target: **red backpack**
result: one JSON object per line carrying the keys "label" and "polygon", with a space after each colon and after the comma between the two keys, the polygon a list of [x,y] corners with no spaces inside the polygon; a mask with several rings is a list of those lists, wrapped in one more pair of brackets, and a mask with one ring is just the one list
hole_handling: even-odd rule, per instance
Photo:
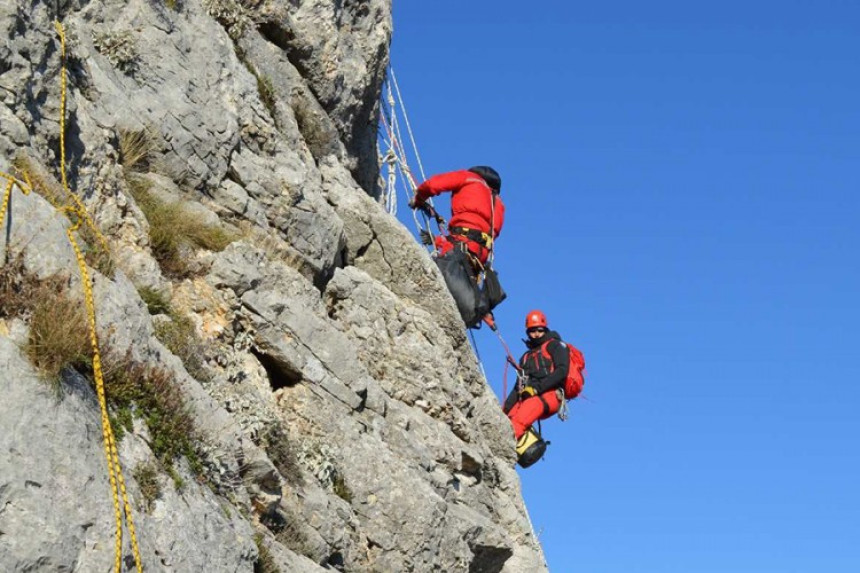
{"label": "red backpack", "polygon": [[[582,389],[584,384],[585,368],[585,362],[583,354],[575,347],[571,344],[559,341],[563,345],[567,347],[569,354],[569,371],[563,387],[564,393],[566,399],[572,399],[578,396]],[[541,347],[541,352],[543,356],[551,362],[551,357],[547,350],[547,346],[550,341],[546,341]]]}

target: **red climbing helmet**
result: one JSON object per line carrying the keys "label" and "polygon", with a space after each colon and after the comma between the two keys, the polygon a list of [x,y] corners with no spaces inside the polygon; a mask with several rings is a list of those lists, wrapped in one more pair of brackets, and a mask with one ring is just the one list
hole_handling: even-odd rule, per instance
{"label": "red climbing helmet", "polygon": [[525,322],[526,329],[534,328],[539,327],[547,328],[547,320],[546,316],[542,311],[538,310],[532,310],[527,314]]}

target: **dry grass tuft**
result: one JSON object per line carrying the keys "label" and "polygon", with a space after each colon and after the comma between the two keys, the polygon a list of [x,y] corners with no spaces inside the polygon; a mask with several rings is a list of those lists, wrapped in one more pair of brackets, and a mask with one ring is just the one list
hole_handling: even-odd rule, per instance
{"label": "dry grass tuft", "polygon": [[25,351],[31,362],[55,388],[59,390],[60,374],[65,368],[74,368],[83,372],[90,371],[92,364],[92,356],[87,319],[81,301],[70,297],[65,279],[57,276],[42,281],[25,272],[23,257],[20,254],[0,268],[0,318],[20,318],[29,322],[30,332]]}
{"label": "dry grass tuft", "polygon": [[257,445],[263,448],[276,468],[288,483],[298,486],[304,485],[304,480],[302,476],[296,453],[285,432],[278,423],[273,423],[261,434]]}
{"label": "dry grass tuft", "polygon": [[37,293],[40,288],[40,281],[31,275],[26,274],[23,255],[20,253],[0,267],[0,318],[11,318],[29,316],[33,308]]}
{"label": "dry grass tuft", "polygon": [[294,552],[313,558],[313,547],[303,525],[304,521],[299,515],[297,511],[291,507],[282,504],[270,507],[259,515],[260,523],[275,535],[275,540]]}
{"label": "dry grass tuft", "polygon": [[258,550],[258,556],[257,560],[254,564],[254,573],[281,573],[280,569],[275,562],[274,558],[264,542],[264,538],[262,534],[255,534],[255,540]]}
{"label": "dry grass tuft", "polygon": [[205,224],[190,214],[180,201],[166,202],[159,199],[151,192],[146,182],[138,177],[130,180],[130,189],[135,200],[149,222],[152,253],[166,275],[175,278],[184,278],[190,275],[189,266],[186,261],[192,248],[201,248],[212,251],[221,251],[237,238],[220,226]]}
{"label": "dry grass tuft", "polygon": [[169,299],[164,294],[157,290],[147,287],[140,287],[137,289],[139,295],[147,307],[149,314],[153,315],[164,314],[169,314],[171,311],[171,307]]}
{"label": "dry grass tuft", "polygon": [[353,499],[353,493],[346,483],[344,477],[339,473],[337,473],[334,478],[332,486],[333,488],[333,492],[339,497],[348,503],[351,503]]}
{"label": "dry grass tuft", "polygon": [[30,332],[26,348],[26,352],[31,361],[43,374],[47,380],[59,388],[60,373],[67,368],[73,368],[84,373],[92,369],[92,357],[87,320],[81,300],[72,299],[61,281],[46,281],[35,291],[32,313],[30,317]]}
{"label": "dry grass tuft", "polygon": [[188,373],[198,381],[206,381],[210,379],[210,374],[206,367],[204,359],[204,345],[198,336],[193,322],[188,316],[171,309],[169,313],[170,321],[159,322],[155,326],[155,335],[168,349],[182,361]]}
{"label": "dry grass tuft", "polygon": [[129,172],[144,172],[149,168],[153,152],[156,150],[156,140],[152,133],[146,129],[136,131],[128,130],[119,130],[118,135],[120,157],[120,161],[124,169]]}

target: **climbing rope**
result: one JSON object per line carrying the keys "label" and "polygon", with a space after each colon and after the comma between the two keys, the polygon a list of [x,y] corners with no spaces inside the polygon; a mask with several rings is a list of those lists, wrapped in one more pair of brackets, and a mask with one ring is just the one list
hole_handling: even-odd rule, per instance
{"label": "climbing rope", "polygon": [[[411,153],[417,161],[420,176],[422,180],[427,179],[410,120],[409,119],[393,67],[389,65],[388,75],[380,118],[381,128],[379,132],[381,146],[387,150],[379,160],[387,166],[387,183],[381,199],[389,213],[397,214],[397,198],[398,176],[402,179],[407,195],[411,196],[418,184],[409,165],[408,156],[401,129],[401,116],[405,127],[411,147]],[[425,212],[416,209],[412,211],[413,220],[419,235],[427,235],[430,239],[429,251],[434,251],[435,236],[432,227],[432,217]],[[427,203],[432,207],[432,200],[428,199]]]}
{"label": "climbing rope", "polygon": [[[106,241],[96,227],[80,199],[69,188],[65,165],[66,66],[65,33],[61,22],[55,22],[55,27],[61,43],[60,96],[60,168],[63,191],[71,200],[70,204],[63,206],[54,205],[73,222],[66,230],[67,237],[74,251],[81,276],[88,322],[89,339],[93,355],[93,373],[101,415],[102,433],[114,508],[115,522],[115,573],[120,573],[122,565],[122,539],[123,535],[122,518],[124,513],[138,573],[142,573],[143,568],[130,505],[115,439],[108,414],[101,357],[96,327],[96,312],[92,284],[82,248],[74,235],[84,223],[91,229],[105,253],[109,252]],[[13,189],[16,185],[26,196],[34,187],[25,170],[22,175],[26,183],[9,174],[0,172],[0,178],[7,180],[0,216],[0,226],[4,222]]]}
{"label": "climbing rope", "polygon": [[[411,146],[411,151],[417,163],[421,179],[426,181],[426,175],[411,124],[393,66],[389,65],[388,74],[380,119],[380,142],[387,152],[379,158],[387,167],[387,187],[383,195],[383,203],[389,213],[396,214],[396,206],[397,176],[400,175],[410,195],[418,185],[407,160],[408,156],[400,126],[400,117],[402,117]],[[435,252],[435,236],[432,225],[435,221],[439,235],[444,235],[447,225],[445,220],[435,209],[431,199],[428,199],[421,208],[412,209],[412,216],[419,235],[427,239],[429,249]],[[508,348],[494,324],[488,323],[491,328],[499,337],[509,357],[505,367],[504,399],[507,393],[507,367],[510,362],[518,372],[520,367],[513,359]],[[473,330],[469,329],[470,338],[481,372],[486,380],[486,374]],[[491,199],[491,225],[495,222],[495,201]],[[483,276],[484,270],[483,265],[479,265],[479,277]],[[493,263],[493,251],[490,251],[488,265]],[[495,235],[491,227],[491,236]]]}
{"label": "climbing rope", "polygon": [[65,157],[66,67],[65,33],[62,24],[57,21],[55,27],[60,38],[62,63],[60,72],[61,82],[60,126],[61,180],[65,194],[73,199],[74,205],[65,208],[66,213],[77,216],[77,221],[65,231],[74,250],[81,275],[88,318],[90,339],[93,355],[93,371],[100,409],[105,453],[114,506],[116,526],[115,539],[115,572],[119,573],[121,569],[122,545],[122,518],[118,491],[121,497],[135,561],[138,572],[142,573],[142,561],[136,536],[132,512],[127,493],[115,439],[108,414],[100,352],[96,327],[96,314],[92,284],[82,250],[74,234],[84,221],[90,226],[105,252],[109,252],[104,237],[98,231],[80,199],[70,191],[66,174]]}
{"label": "climbing rope", "polygon": [[508,366],[513,366],[517,375],[517,386],[518,390],[521,390],[522,383],[521,370],[520,366],[513,357],[507,344],[497,327],[493,319],[488,319],[485,317],[484,321],[496,335],[505,350],[506,358],[505,367],[503,377],[503,392],[501,397],[502,403],[507,397],[508,392],[507,385]]}
{"label": "climbing rope", "polygon": [[479,368],[485,380],[487,379],[487,377],[480,354],[480,352],[475,339],[474,332],[472,329],[468,329],[471,340],[472,346],[475,352],[476,357],[478,362]]}
{"label": "climbing rope", "polygon": [[419,172],[421,176],[422,180],[426,180],[426,176],[411,126],[406,110],[393,67],[389,66],[390,73],[400,105],[407,128],[408,133],[412,144],[414,153],[419,167]]}
{"label": "climbing rope", "polygon": [[[0,171],[0,178],[3,178],[7,180],[7,184],[4,193],[2,207],[0,207],[0,225],[5,219],[5,214],[11,199],[11,194],[14,186],[17,185],[21,190],[24,195],[28,195],[30,192],[30,187],[22,183],[12,176]],[[6,246],[7,250],[9,247],[8,242],[7,240]]]}

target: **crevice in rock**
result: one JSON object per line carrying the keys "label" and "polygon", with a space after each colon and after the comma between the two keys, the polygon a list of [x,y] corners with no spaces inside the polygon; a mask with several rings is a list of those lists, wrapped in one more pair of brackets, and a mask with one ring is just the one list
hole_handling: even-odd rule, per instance
{"label": "crevice in rock", "polygon": [[357,391],[356,394],[361,398],[361,402],[359,404],[355,409],[356,412],[361,412],[365,410],[368,393],[367,387],[365,389]]}
{"label": "crevice in rock", "polygon": [[293,387],[302,381],[302,374],[282,362],[267,354],[253,347],[250,352],[255,356],[266,371],[272,390],[275,391],[287,387]]}
{"label": "crevice in rock", "polygon": [[[317,166],[324,157],[337,153],[337,147],[340,136],[334,128],[326,129],[324,122],[327,117],[321,119],[320,114],[327,114],[309,87],[307,90],[302,89],[298,90],[291,104],[299,131],[306,143]],[[314,109],[317,105],[319,109]]]}
{"label": "crevice in rock", "polygon": [[335,264],[337,268],[344,268],[351,265],[353,261],[350,261],[349,256],[348,248],[345,243],[343,247],[336,257]]}
{"label": "crevice in rock", "polygon": [[482,482],[482,465],[475,459],[465,452],[461,452],[461,472],[466,475],[473,477],[476,481],[476,484]]}
{"label": "crevice in rock", "polygon": [[283,26],[276,22],[264,22],[257,26],[258,32],[268,41],[284,51],[288,55],[292,49],[290,43],[296,38],[290,29]]}
{"label": "crevice in rock", "polygon": [[335,551],[327,558],[326,564],[338,570],[342,570],[345,564],[343,554],[339,551]]}
{"label": "crevice in rock", "polygon": [[475,545],[470,548],[474,556],[469,567],[469,573],[500,573],[508,559],[513,555],[513,551],[509,548],[505,547],[498,547],[482,545]]}
{"label": "crevice in rock", "polygon": [[359,248],[356,252],[355,260],[362,258],[368,250],[376,238],[375,233],[373,238],[364,245]]}
{"label": "crevice in rock", "polygon": [[335,269],[338,268],[337,265],[331,265],[333,266],[324,268],[314,275],[313,280],[313,285],[319,292],[321,296],[325,291],[328,284],[333,278]]}
{"label": "crevice in rock", "polygon": [[302,524],[303,523],[298,513],[290,507],[274,503],[263,509],[259,514],[260,523],[275,535],[275,541],[294,552],[316,560],[314,549]]}
{"label": "crevice in rock", "polygon": [[279,512],[276,504],[272,504],[265,511],[260,514],[259,519],[260,523],[276,535],[280,533],[287,527],[288,523],[287,519]]}
{"label": "crevice in rock", "polygon": [[232,165],[233,155],[232,157],[232,153],[228,158],[228,168],[225,174],[224,179],[235,183],[245,189],[245,184]]}

